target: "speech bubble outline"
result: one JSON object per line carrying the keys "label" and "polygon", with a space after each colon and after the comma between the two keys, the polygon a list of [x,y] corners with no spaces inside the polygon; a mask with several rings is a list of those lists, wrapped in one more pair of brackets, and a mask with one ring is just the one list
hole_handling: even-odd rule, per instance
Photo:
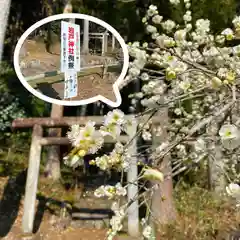
{"label": "speech bubble outline", "polygon": [[[125,42],[118,32],[110,25],[102,20],[92,16],[83,14],[73,13],[68,14],[59,14],[47,17],[37,22],[27,29],[19,39],[14,51],[14,65],[15,71],[20,81],[27,90],[37,97],[47,102],[54,104],[66,106],[77,106],[84,105],[100,101],[114,108],[121,106],[122,100],[121,95],[118,87],[122,82],[127,73],[129,64],[129,57],[128,50],[127,46]],[[29,35],[35,30],[43,25],[52,21],[60,20],[65,19],[81,19],[91,21],[104,27],[113,34],[118,41],[122,49],[124,58],[123,67],[120,75],[113,85],[112,84],[114,94],[116,98],[116,103],[110,100],[101,95],[98,95],[94,97],[82,100],[74,101],[59,100],[47,96],[39,92],[30,86],[27,82],[22,74],[20,67],[19,60],[20,51],[22,46]]]}

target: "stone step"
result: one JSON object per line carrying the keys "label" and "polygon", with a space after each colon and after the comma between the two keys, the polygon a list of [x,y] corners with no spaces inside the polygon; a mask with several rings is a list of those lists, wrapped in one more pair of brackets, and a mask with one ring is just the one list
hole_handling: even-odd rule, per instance
{"label": "stone step", "polygon": [[[71,223],[70,225],[75,228],[85,227],[90,228],[95,227],[93,228],[101,229],[110,228],[110,218],[105,218],[103,219],[91,219],[86,220],[82,219],[72,219]],[[123,222],[123,226],[122,231],[127,231],[128,227],[127,219],[126,218]]]}
{"label": "stone step", "polygon": [[71,227],[76,228],[80,228],[84,227],[89,228],[95,227],[93,228],[100,229],[109,228],[110,226],[110,219],[103,219],[99,220],[72,220],[71,223]]}
{"label": "stone step", "polygon": [[95,220],[99,219],[102,219],[111,218],[111,214],[110,212],[102,213],[94,212],[96,213],[92,212],[93,213],[89,212],[74,212],[76,213],[72,213],[72,218],[75,219],[82,219],[80,220],[89,219],[94,219],[92,220],[97,219]]}

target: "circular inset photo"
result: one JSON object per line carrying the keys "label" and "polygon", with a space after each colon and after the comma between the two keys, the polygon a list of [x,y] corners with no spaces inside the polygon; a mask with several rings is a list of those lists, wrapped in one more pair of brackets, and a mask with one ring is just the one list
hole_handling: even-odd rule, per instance
{"label": "circular inset photo", "polygon": [[128,53],[127,46],[122,38],[115,29],[101,20],[87,15],[79,14],[60,14],[43,19],[32,26],[21,36],[16,47],[14,55],[14,65],[17,75],[24,86],[34,95],[48,102],[56,104],[72,106],[82,105],[99,101],[104,102],[113,107],[118,107],[121,103],[121,98],[118,87],[125,76],[128,68]]}

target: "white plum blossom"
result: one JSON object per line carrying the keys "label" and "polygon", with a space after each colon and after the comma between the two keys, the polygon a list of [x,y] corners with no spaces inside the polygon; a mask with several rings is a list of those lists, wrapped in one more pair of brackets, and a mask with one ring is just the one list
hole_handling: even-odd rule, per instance
{"label": "white plum blossom", "polygon": [[134,41],[136,42],[132,43],[132,47],[140,47],[140,42]]}
{"label": "white plum blossom", "polygon": [[119,125],[123,123],[124,121],[124,113],[120,110],[116,110],[118,109],[114,110],[113,111],[108,113],[105,117],[104,121],[104,125],[106,126],[110,124],[115,124]]}
{"label": "white plum blossom", "polygon": [[163,28],[164,29],[168,32],[171,32],[176,26],[175,22],[171,20],[167,20],[161,23],[161,24]]}
{"label": "white plum blossom", "polygon": [[[159,121],[167,119],[168,123],[157,126],[151,120],[146,124],[141,123],[137,126],[138,121],[135,117],[129,118],[121,111],[117,109],[109,112],[104,118],[103,124],[96,127],[94,122],[88,122],[85,126],[73,125],[67,135],[74,149],[64,159],[65,163],[73,168],[84,164],[83,158],[87,155],[95,154],[102,148],[105,140],[109,135],[116,144],[112,151],[94,158],[89,163],[108,173],[114,170],[121,174],[121,181],[114,186],[110,185],[104,185],[95,190],[95,196],[108,198],[115,201],[112,207],[114,215],[110,222],[111,228],[107,234],[107,239],[112,240],[122,228],[122,222],[127,213],[128,204],[123,203],[119,200],[126,197],[128,184],[124,185],[122,179],[125,173],[130,170],[130,164],[133,157],[128,147],[132,137],[136,135],[136,131],[146,142],[146,151],[139,151],[136,158],[143,166],[142,170],[137,179],[154,180],[160,182],[164,181],[165,177],[160,168],[155,164],[167,154],[172,156],[171,161],[173,168],[173,174],[179,174],[179,170],[189,169],[189,161],[197,165],[202,161],[205,168],[209,157],[217,146],[220,147],[224,169],[232,183],[226,188],[226,192],[240,204],[240,188],[238,184],[240,177],[237,168],[240,159],[239,155],[240,135],[239,130],[240,124],[237,107],[239,98],[240,66],[240,45],[232,41],[240,32],[240,17],[236,16],[231,23],[234,25],[219,31],[220,34],[215,34],[208,19],[200,19],[194,20],[191,10],[191,0],[181,1],[185,7],[181,22],[175,22],[160,15],[156,6],[152,5],[148,8],[142,21],[148,36],[149,41],[138,41],[128,44],[128,49],[131,61],[129,65],[128,74],[124,80],[124,87],[133,80],[138,81],[142,88],[129,96],[133,105],[131,110],[135,110],[136,103],[140,102],[144,113],[156,113],[158,109],[163,109],[167,116]],[[147,239],[152,239],[152,230],[145,218],[142,235]],[[154,136],[160,136],[162,140],[154,149],[148,147]],[[126,144],[120,143],[120,134],[125,135],[130,140]],[[151,167],[143,159],[146,153],[151,160]],[[181,0],[168,0],[173,5],[179,5]],[[145,188],[151,192],[156,188]],[[218,127],[219,123],[223,124],[219,131]]]}
{"label": "white plum blossom", "polygon": [[96,167],[97,166],[102,170],[104,171],[108,169],[109,167],[108,160],[108,156],[106,155],[102,155],[104,156],[99,157],[98,156],[95,160]]}
{"label": "white plum blossom", "polygon": [[100,186],[99,188],[95,190],[94,195],[99,198],[102,197],[106,196],[105,195],[105,191],[106,191],[104,186]]}
{"label": "white plum blossom", "polygon": [[164,86],[161,85],[153,89],[152,93],[158,95],[162,95],[165,91]]}
{"label": "white plum blossom", "polygon": [[160,24],[163,18],[163,17],[159,15],[155,15],[152,19],[153,23],[158,24]]}
{"label": "white plum blossom", "polygon": [[153,231],[152,227],[148,225],[149,226],[145,226],[145,228],[144,228],[142,233],[145,238],[147,239],[151,239],[152,235],[153,235]]}
{"label": "white plum blossom", "polygon": [[180,144],[176,146],[177,154],[178,157],[183,157],[187,155],[187,153],[185,145]]}
{"label": "white plum blossom", "polygon": [[219,132],[220,137],[222,142],[223,147],[229,150],[232,150],[238,148],[240,144],[240,136],[238,128],[236,126],[228,124],[229,125],[226,125],[222,126]]}
{"label": "white plum blossom", "polygon": [[158,14],[157,7],[154,5],[150,5],[148,10],[147,11],[147,15],[148,17],[152,17],[153,15]]}
{"label": "white plum blossom", "polygon": [[186,31],[188,32],[192,30],[192,24],[191,23],[187,23],[186,26]]}
{"label": "white plum blossom", "polygon": [[148,33],[156,33],[157,32],[157,28],[151,25],[147,25],[146,30]]}
{"label": "white plum blossom", "polygon": [[222,83],[221,79],[220,79],[217,77],[213,77],[211,80],[211,84],[214,88],[218,87],[222,85]]}
{"label": "white plum blossom", "polygon": [[134,68],[130,68],[128,72],[130,76],[135,77],[137,77],[140,73],[140,69]]}
{"label": "white plum blossom", "polygon": [[176,108],[174,111],[175,114],[179,116],[182,114],[182,110],[180,108]]}
{"label": "white plum blossom", "polygon": [[217,73],[218,77],[219,77],[223,79],[224,78],[226,78],[228,71],[228,69],[226,68],[219,68]]}
{"label": "white plum blossom", "polygon": [[223,30],[221,34],[225,36],[227,40],[232,40],[234,37],[234,33],[232,29],[228,28],[224,30]]}
{"label": "white plum blossom", "polygon": [[80,133],[80,125],[74,124],[76,125],[72,125],[70,129],[71,130],[67,132],[67,136],[72,143],[75,143],[75,141],[77,137]]}
{"label": "white plum blossom", "polygon": [[218,35],[215,37],[215,41],[220,44],[224,44],[225,42],[225,37],[222,35]]}
{"label": "white plum blossom", "polygon": [[160,35],[156,37],[156,42],[159,46],[160,48],[164,48],[165,46],[165,44],[164,44],[167,39],[169,39],[168,36],[164,35]]}
{"label": "white plum blossom", "polygon": [[100,128],[100,134],[101,132],[102,136],[106,137],[104,136],[110,136],[115,139],[116,139],[120,136],[121,132],[121,125],[115,124],[108,124],[110,125],[102,126]]}
{"label": "white plum blossom", "polygon": [[233,20],[232,22],[236,30],[237,28],[237,31],[240,27],[240,16],[236,16]]}
{"label": "white plum blossom", "polygon": [[131,137],[134,136],[135,132],[136,134],[137,122],[135,117],[133,117],[130,119],[125,120],[123,127],[123,130],[127,135]]}
{"label": "white plum blossom", "polygon": [[180,2],[180,0],[169,0],[170,3],[174,5],[178,5]]}
{"label": "white plum blossom", "polygon": [[112,206],[111,208],[114,213],[114,215],[111,219],[110,221],[111,229],[110,228],[107,234],[107,239],[113,239],[113,238],[117,233],[117,232],[121,230],[123,226],[122,223],[126,213],[124,208],[119,206],[119,202],[113,202]]}
{"label": "white plum blossom", "polygon": [[142,136],[143,140],[148,141],[149,141],[153,138],[152,137],[151,133],[147,131],[143,131]]}
{"label": "white plum blossom", "polygon": [[127,193],[126,188],[122,187],[121,183],[117,183],[115,187],[116,187],[116,195],[119,196],[125,196]]}
{"label": "white plum blossom", "polygon": [[226,140],[235,139],[239,137],[239,132],[236,126],[235,125],[227,124],[228,125],[223,125],[219,131],[219,136],[220,134],[221,139]]}
{"label": "white plum blossom", "polygon": [[[73,146],[76,147],[76,155],[83,157],[87,154],[95,154],[102,146],[104,142],[103,136],[102,136],[100,132],[95,129],[95,122],[90,121],[86,123],[85,127],[81,127],[76,125],[72,126],[70,130],[67,134],[68,137]],[[71,156],[67,156],[66,158],[70,157],[71,159]]]}
{"label": "white plum blossom", "polygon": [[148,43],[146,42],[145,41],[142,45],[143,48],[147,48],[148,47]]}
{"label": "white plum blossom", "polygon": [[183,30],[179,30],[175,32],[174,37],[176,41],[184,41],[186,38],[186,34],[187,34],[186,30],[182,29]]}
{"label": "white plum blossom", "polygon": [[156,33],[151,34],[152,39],[156,39],[160,34],[158,32]]}
{"label": "white plum blossom", "polygon": [[210,21],[206,19],[198,19],[196,22],[196,33],[198,33],[200,35],[204,35],[210,31]]}
{"label": "white plum blossom", "polygon": [[111,199],[115,197],[124,196],[126,195],[126,189],[123,187],[122,187],[121,183],[118,183],[114,186],[109,185],[101,186],[94,191],[94,195],[99,198],[104,197],[109,197],[107,198]]}
{"label": "white plum blossom", "polygon": [[235,55],[240,56],[240,45],[236,45],[238,46],[235,46],[232,48],[234,56]]}
{"label": "white plum blossom", "polygon": [[181,82],[180,81],[179,87],[184,91],[190,90],[189,89],[191,86],[191,84],[189,80],[187,79],[185,80]]}
{"label": "white plum blossom", "polygon": [[117,232],[121,230],[123,226],[122,223],[122,218],[118,216],[113,216],[110,221],[110,223],[112,230]]}
{"label": "white plum blossom", "polygon": [[140,77],[142,81],[148,81],[149,79],[149,75],[145,72],[143,73],[142,73]]}
{"label": "white plum blossom", "polygon": [[236,207],[240,207],[240,186],[238,184],[234,183],[230,183],[226,188],[226,191],[229,196],[235,199],[236,203]]}
{"label": "white plum blossom", "polygon": [[185,22],[190,22],[192,20],[191,11],[187,11],[183,17],[183,18]]}
{"label": "white plum blossom", "polygon": [[142,20],[143,23],[146,23],[147,22],[147,18],[145,17],[143,17]]}
{"label": "white plum blossom", "polygon": [[235,183],[231,183],[226,187],[226,191],[228,195],[238,200],[240,200],[240,186],[237,184]]}
{"label": "white plum blossom", "polygon": [[83,161],[82,161],[81,157],[77,156],[79,155],[75,155],[71,157],[67,156],[63,158],[65,164],[70,167],[75,168],[79,166],[83,165]]}
{"label": "white plum blossom", "polygon": [[92,139],[93,135],[96,133],[95,128],[95,122],[90,121],[86,123],[85,127],[75,126],[77,125],[72,126],[71,130],[67,133],[67,135],[70,139],[72,142],[73,146],[78,146],[81,140],[88,139]]}
{"label": "white plum blossom", "polygon": [[188,9],[192,6],[191,5],[190,3],[186,3],[185,5],[186,9]]}

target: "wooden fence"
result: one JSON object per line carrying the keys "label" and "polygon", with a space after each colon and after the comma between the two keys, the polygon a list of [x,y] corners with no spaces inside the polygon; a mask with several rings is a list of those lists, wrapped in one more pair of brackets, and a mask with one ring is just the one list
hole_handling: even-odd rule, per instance
{"label": "wooden fence", "polygon": [[[62,72],[58,71],[49,71],[51,72],[47,72],[33,76],[25,77],[26,81],[34,88],[36,88],[36,84],[40,84],[41,83],[46,82],[50,84],[54,84],[55,83],[64,81],[64,75]],[[81,72],[78,72],[78,76],[81,77],[87,76],[87,75],[95,73],[100,73],[101,78],[102,78],[106,75],[105,74],[113,72],[121,72],[122,67],[120,63],[113,63],[111,64],[106,64],[91,66],[83,67],[81,70]]]}

